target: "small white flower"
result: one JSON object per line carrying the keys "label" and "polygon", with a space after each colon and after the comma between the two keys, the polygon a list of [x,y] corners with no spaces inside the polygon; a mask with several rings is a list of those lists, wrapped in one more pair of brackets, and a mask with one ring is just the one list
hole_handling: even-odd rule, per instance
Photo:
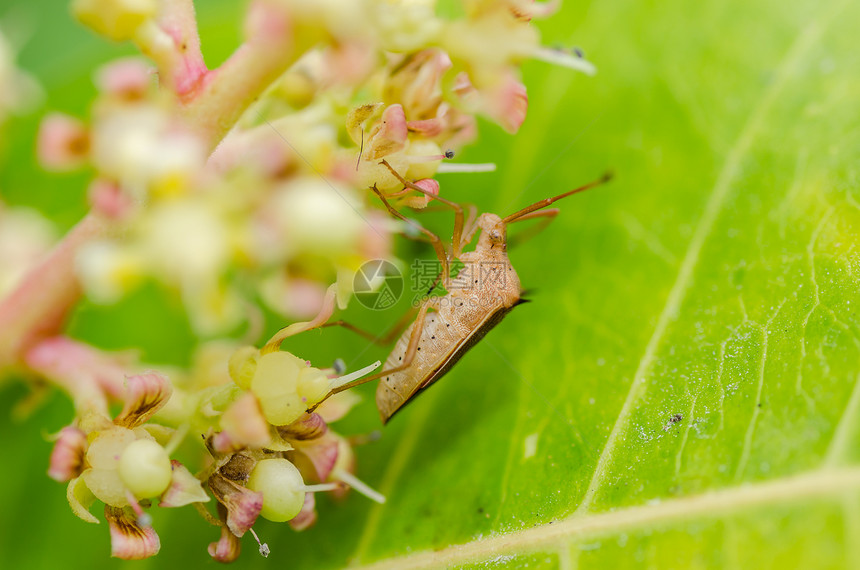
{"label": "small white flower", "polygon": [[178,126],[175,119],[158,107],[151,105],[138,105],[119,109],[96,121],[93,131],[92,152],[94,165],[106,176],[117,180],[126,188],[142,199],[149,192],[160,194],[175,193],[194,176],[205,163],[206,155],[204,146],[198,139]]}
{"label": "small white flower", "polygon": [[344,255],[354,250],[359,235],[366,223],[357,211],[358,206],[349,189],[335,186],[317,177],[299,179],[284,185],[273,198],[272,206],[279,222],[286,242],[293,253],[304,252],[326,255]]}
{"label": "small white flower", "polygon": [[145,269],[143,260],[130,249],[108,241],[95,241],[87,244],[80,250],[76,258],[76,269],[79,278],[90,299],[98,303],[109,304],[116,302],[138,283]]}
{"label": "small white flower", "polygon": [[166,282],[191,285],[213,281],[221,272],[228,260],[229,253],[225,223],[200,201],[190,200],[161,202],[152,208],[142,223],[137,244],[148,266]]}

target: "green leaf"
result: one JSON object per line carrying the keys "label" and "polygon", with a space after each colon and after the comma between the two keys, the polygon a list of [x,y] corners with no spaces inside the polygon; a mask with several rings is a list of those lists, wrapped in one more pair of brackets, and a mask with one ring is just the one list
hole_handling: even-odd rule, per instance
{"label": "green leaf", "polygon": [[[856,238],[860,224],[860,110],[860,52],[855,48],[860,5],[846,1],[666,1],[658,3],[612,0],[588,5],[566,2],[561,13],[541,24],[546,43],[581,44],[600,71],[594,79],[528,62],[529,116],[520,134],[510,139],[489,125],[462,160],[499,162],[498,173],[442,177],[442,193],[502,215],[596,177],[609,168],[617,174],[611,185],[559,203],[562,213],[547,230],[510,253],[533,302],[518,308],[436,385],[384,428],[381,440],[358,449],[358,476],[388,496],[381,507],[353,494],[343,505],[322,498],[318,526],[298,535],[284,525],[260,523],[256,528],[273,551],[267,562],[256,556],[250,538],[238,567],[337,567],[350,563],[392,568],[498,566],[605,568],[626,567],[850,568],[860,566],[860,327]],[[59,427],[70,412],[58,398],[23,425],[7,425],[7,404],[3,405],[1,451],[16,462],[3,474],[0,555],[13,567],[67,564],[70,548],[82,566],[108,565],[107,538],[98,527],[80,524],[64,504],[64,489],[43,476],[50,446],[39,439],[39,426]],[[182,510],[155,513],[163,547],[155,565],[201,564],[218,533]],[[336,334],[322,346],[317,336],[296,342],[319,355],[355,357],[364,344]],[[378,429],[369,386],[367,402],[339,429],[347,434]],[[361,358],[370,360],[385,354],[371,347]],[[5,402],[21,397],[7,390]],[[380,327],[397,318],[379,317]],[[44,549],[47,536],[57,548]]]}

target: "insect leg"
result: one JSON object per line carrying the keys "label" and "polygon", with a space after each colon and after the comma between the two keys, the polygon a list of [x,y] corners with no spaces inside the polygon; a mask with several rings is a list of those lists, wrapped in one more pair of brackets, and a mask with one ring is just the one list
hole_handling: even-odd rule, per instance
{"label": "insect leg", "polygon": [[396,178],[406,187],[426,195],[454,209],[455,215],[455,220],[452,241],[452,257],[458,258],[461,251],[461,243],[464,224],[464,214],[462,206],[457,203],[433,194],[409,181],[404,178],[383,159],[380,164],[383,164],[391,173]]}
{"label": "insect leg", "polygon": [[[436,304],[435,297],[426,300],[419,310],[414,326],[410,335],[410,339],[401,365],[354,381],[335,388],[325,397],[323,401],[333,395],[356,386],[381,378],[390,374],[402,371],[410,367],[415,357],[422,334],[424,331],[424,323],[427,312],[431,306]],[[312,411],[316,406],[308,410]]]}
{"label": "insect leg", "polygon": [[386,334],[378,336],[357,327],[348,322],[341,320],[330,322],[320,325],[320,328],[339,326],[347,329],[369,340],[374,344],[383,345],[389,344],[394,340],[399,337],[413,319],[417,309],[413,308],[404,314]]}
{"label": "insect leg", "polygon": [[390,204],[382,193],[374,185],[371,189],[380,199],[389,212],[395,217],[409,224],[428,237],[442,265],[443,283],[447,286],[449,281],[450,275],[448,256],[441,239],[435,234],[424,228],[408,218],[398,211]]}

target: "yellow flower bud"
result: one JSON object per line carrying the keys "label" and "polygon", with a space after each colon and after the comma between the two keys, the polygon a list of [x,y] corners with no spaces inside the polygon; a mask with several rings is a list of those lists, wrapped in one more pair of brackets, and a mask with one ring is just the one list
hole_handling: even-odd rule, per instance
{"label": "yellow flower bud", "polygon": [[98,33],[116,41],[123,41],[132,39],[140,26],[156,15],[158,6],[157,0],[74,0],[72,4],[72,10],[75,16],[84,24]]}
{"label": "yellow flower bud", "polygon": [[243,389],[248,390],[251,388],[251,383],[257,368],[257,360],[259,357],[259,351],[256,347],[250,346],[245,346],[236,350],[231,356],[229,360],[228,367],[230,376],[237,385]]}
{"label": "yellow flower bud", "polygon": [[306,410],[307,405],[303,403],[297,389],[298,378],[301,370],[307,366],[305,362],[291,354],[284,352],[273,352],[261,356],[257,363],[257,368],[251,383],[251,390],[258,398],[264,415],[267,421],[274,425],[285,425],[293,422]]}
{"label": "yellow flower bud", "polygon": [[263,504],[260,516],[274,522],[283,522],[293,519],[301,510],[305,499],[304,482],[298,469],[288,460],[280,458],[260,460],[251,472],[247,485],[248,489],[262,493],[263,497]]}
{"label": "yellow flower bud", "polygon": [[170,459],[165,449],[155,441],[147,439],[139,439],[128,445],[123,452],[118,463],[118,473],[125,486],[138,498],[154,497],[162,494],[170,485],[172,474]]}
{"label": "yellow flower bud", "polygon": [[322,372],[318,368],[309,367],[301,371],[298,380],[297,390],[299,395],[308,407],[317,403],[330,391],[330,379]]}

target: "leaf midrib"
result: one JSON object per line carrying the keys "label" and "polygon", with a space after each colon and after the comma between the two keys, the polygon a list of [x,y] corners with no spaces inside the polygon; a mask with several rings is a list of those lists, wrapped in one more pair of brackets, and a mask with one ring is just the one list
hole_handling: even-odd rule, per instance
{"label": "leaf midrib", "polygon": [[860,467],[820,469],[789,477],[760,483],[750,483],[682,498],[668,500],[601,513],[571,516],[563,520],[516,532],[483,538],[437,551],[425,551],[357,567],[364,569],[381,570],[391,568],[400,569],[453,566],[507,554],[546,551],[562,548],[574,539],[589,539],[681,520],[715,518],[747,509],[775,504],[801,504],[813,499],[839,498],[860,491]]}

